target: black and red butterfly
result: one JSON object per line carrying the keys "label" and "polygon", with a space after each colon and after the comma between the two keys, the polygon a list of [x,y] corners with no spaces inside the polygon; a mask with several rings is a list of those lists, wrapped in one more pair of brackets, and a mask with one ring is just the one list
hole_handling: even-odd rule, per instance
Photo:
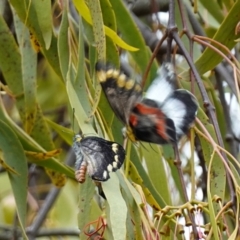
{"label": "black and red butterfly", "polygon": [[80,134],[76,134],[74,138],[73,149],[76,156],[76,160],[75,167],[76,168],[75,175],[76,180],[81,183],[85,182],[85,178],[86,172],[94,181],[107,181],[110,177],[109,172],[114,172],[118,170],[122,165],[125,158],[125,151],[121,145],[115,142],[112,142],[99,137],[89,136],[83,138]]}
{"label": "black and red butterfly", "polygon": [[197,100],[189,91],[181,89],[176,89],[176,76],[173,67],[171,63],[164,63],[159,69],[156,77],[143,97],[141,86],[135,80],[128,78],[125,74],[109,65],[98,62],[96,66],[97,77],[110,104],[117,117],[127,126],[127,133],[131,140],[139,140],[158,144],[175,143],[185,134],[186,134],[195,119],[198,107]]}

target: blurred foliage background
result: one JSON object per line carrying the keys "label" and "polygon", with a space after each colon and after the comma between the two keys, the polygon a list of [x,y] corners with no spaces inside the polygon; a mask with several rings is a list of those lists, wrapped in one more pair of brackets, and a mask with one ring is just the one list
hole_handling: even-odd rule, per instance
{"label": "blurred foliage background", "polygon": [[[191,1],[138,0],[134,1],[108,0],[41,0],[0,0],[0,78],[1,82],[0,117],[0,239],[43,239],[55,236],[71,239],[91,239],[120,239],[235,239],[239,238],[239,145],[240,133],[239,88],[240,72],[239,68],[240,2],[231,0]],[[96,78],[94,67],[97,59],[104,59],[120,68],[134,79],[145,81],[144,91],[152,81],[159,65],[166,59],[167,39],[174,39],[171,49],[178,77],[179,86],[193,92],[199,102],[199,109],[195,126],[191,129],[190,133],[179,142],[179,147],[185,184],[189,197],[186,201],[174,161],[175,156],[171,145],[161,146],[145,143],[133,144],[122,136],[122,125],[111,110]],[[97,186],[88,176],[84,184],[77,183],[74,177],[74,165],[75,157],[71,147],[73,135],[80,131],[84,134],[97,136],[123,144],[126,149],[126,157],[123,169],[111,175],[111,179]],[[75,119],[71,110],[75,108]],[[169,15],[172,25],[168,24]]]}

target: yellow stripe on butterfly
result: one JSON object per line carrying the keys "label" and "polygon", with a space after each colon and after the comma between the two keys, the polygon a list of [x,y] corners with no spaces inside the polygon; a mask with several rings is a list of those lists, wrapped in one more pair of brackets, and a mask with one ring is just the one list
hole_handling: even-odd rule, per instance
{"label": "yellow stripe on butterfly", "polygon": [[[113,40],[113,42],[122,48],[131,51],[137,51],[140,49],[131,46],[122,40],[116,33],[116,32],[109,28],[105,26],[104,27],[105,34]],[[84,19],[86,21],[90,24],[92,25],[92,20],[90,12],[87,6],[84,1],[85,0],[73,0],[74,4],[77,9],[79,13]]]}

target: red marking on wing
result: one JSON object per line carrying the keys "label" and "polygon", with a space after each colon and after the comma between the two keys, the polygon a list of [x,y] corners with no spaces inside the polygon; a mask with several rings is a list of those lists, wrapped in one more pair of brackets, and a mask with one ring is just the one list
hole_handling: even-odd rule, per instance
{"label": "red marking on wing", "polygon": [[129,122],[130,122],[132,126],[136,126],[138,122],[137,116],[134,114],[130,114],[129,118]]}
{"label": "red marking on wing", "polygon": [[[157,134],[163,138],[164,140],[168,140],[169,138],[166,132],[166,128],[165,115],[159,108],[149,107],[148,106],[144,104],[139,103],[137,104],[136,104],[135,108],[139,114],[145,115],[151,115],[151,120],[149,118],[149,121],[154,121],[153,122],[157,131]],[[136,125],[138,122],[137,116],[132,114],[131,114],[129,120],[133,126],[137,126]]]}
{"label": "red marking on wing", "polygon": [[166,124],[164,120],[165,119],[157,119],[156,125],[155,126],[157,130],[158,135],[160,135],[164,140],[168,141],[169,139],[168,135],[166,133]]}

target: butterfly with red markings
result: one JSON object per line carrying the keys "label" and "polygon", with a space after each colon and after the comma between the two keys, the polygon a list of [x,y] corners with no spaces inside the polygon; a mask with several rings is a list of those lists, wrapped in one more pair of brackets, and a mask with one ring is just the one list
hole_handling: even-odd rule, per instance
{"label": "butterfly with red markings", "polygon": [[121,145],[115,142],[112,142],[99,137],[89,136],[83,138],[79,133],[74,136],[73,150],[76,156],[76,160],[75,167],[76,168],[75,175],[76,180],[81,183],[85,182],[85,178],[86,172],[94,181],[107,181],[110,177],[109,172],[114,172],[118,170],[122,165],[124,161],[125,157],[125,151]]}
{"label": "butterfly with red markings", "polygon": [[159,69],[155,78],[143,98],[142,89],[139,83],[127,77],[125,74],[108,64],[106,65],[100,62],[96,63],[96,70],[98,79],[108,100],[110,105],[118,118],[127,126],[127,134],[131,140],[139,140],[158,144],[175,143],[184,135],[185,135],[193,123],[194,122],[198,107],[197,100],[189,91],[181,89],[176,89],[176,76],[171,63],[164,63]]}

